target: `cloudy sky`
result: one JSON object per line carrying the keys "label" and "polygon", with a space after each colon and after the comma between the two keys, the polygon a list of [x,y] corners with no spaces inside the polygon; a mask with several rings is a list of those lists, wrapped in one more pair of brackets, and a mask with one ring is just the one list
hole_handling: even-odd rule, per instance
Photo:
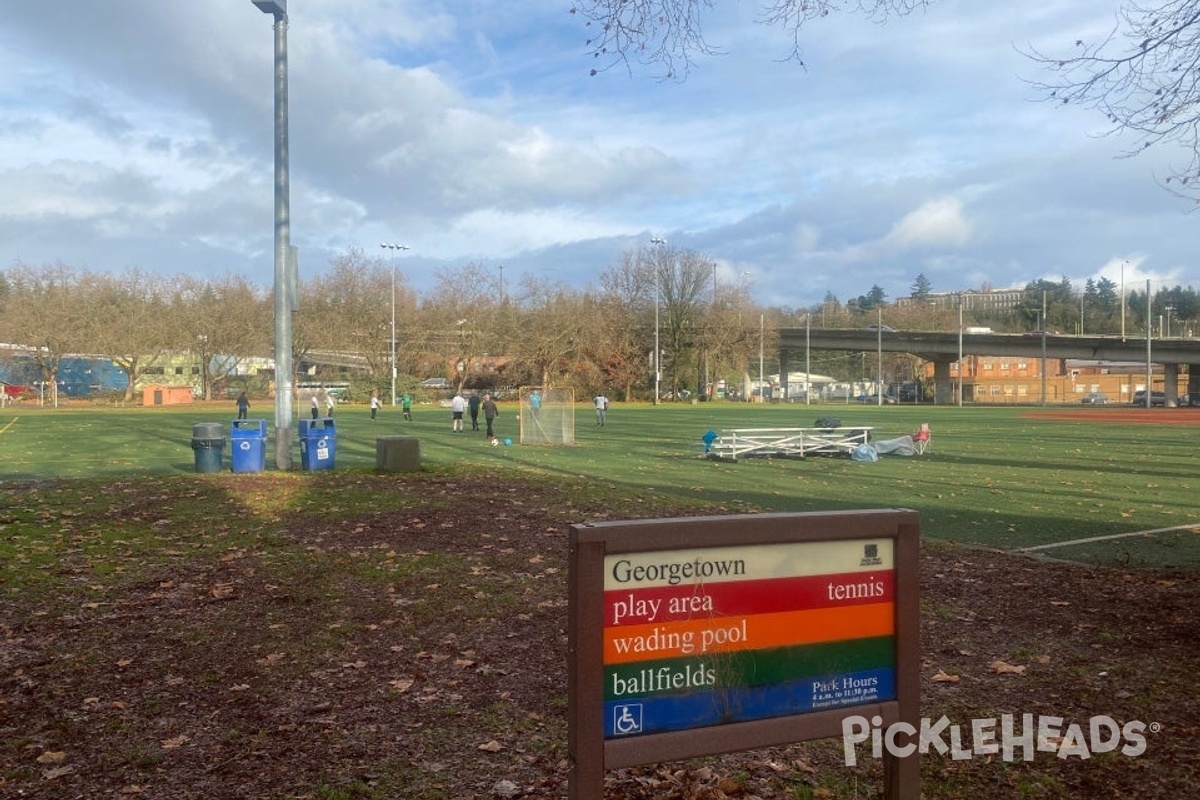
{"label": "cloudy sky", "polygon": [[[724,53],[699,60],[685,81],[661,81],[650,67],[615,68],[591,77],[585,27],[561,0],[290,0],[289,50],[292,239],[308,277],[353,247],[382,259],[381,241],[410,246],[394,263],[415,289],[429,290],[444,269],[474,263],[496,268],[508,287],[525,275],[581,287],[654,235],[716,259],[721,280],[745,279],[758,302],[791,307],[811,305],[831,292],[845,302],[879,284],[891,299],[906,295],[921,272],[937,291],[1021,285],[1042,277],[1108,277],[1134,287],[1200,283],[1194,256],[1197,218],[1157,183],[1187,155],[1170,149],[1120,159],[1130,141],[1106,137],[1099,113],[1036,102],[1027,82],[1040,74],[1018,49],[1069,52],[1075,40],[1099,38],[1114,24],[1115,1],[1013,0],[1003,3],[938,2],[927,12],[879,23],[843,15],[813,23],[803,34],[804,67],[785,60],[790,42],[785,32],[757,25],[754,0],[724,0],[705,19],[707,39]],[[118,274],[132,267],[169,274],[242,275],[267,288],[273,280],[273,36],[270,19],[246,0],[59,2],[0,1],[0,267],[56,263]]]}

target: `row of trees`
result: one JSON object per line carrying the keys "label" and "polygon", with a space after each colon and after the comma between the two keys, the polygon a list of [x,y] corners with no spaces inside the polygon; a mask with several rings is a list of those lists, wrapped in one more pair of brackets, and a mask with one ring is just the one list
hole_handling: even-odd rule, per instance
{"label": "row of trees", "polygon": [[[887,304],[879,286],[843,305],[832,293],[816,306],[796,309],[762,308],[753,304],[743,279],[720,281],[717,263],[696,252],[663,245],[627,251],[600,276],[598,287],[579,290],[529,276],[506,288],[498,271],[476,263],[442,273],[434,291],[421,297],[388,261],[353,250],[334,260],[329,271],[303,284],[294,324],[294,363],[302,369],[325,364],[309,380],[344,379],[347,374],[328,365],[351,363],[362,387],[390,390],[394,284],[396,365],[401,375],[446,377],[459,387],[497,388],[507,385],[569,386],[586,395],[601,389],[617,397],[651,396],[655,383],[652,357],[656,332],[661,356],[660,390],[667,398],[721,381],[744,386],[757,371],[761,352],[771,373],[776,365],[774,330],[779,327],[861,327],[877,319],[902,330],[955,330],[958,310],[941,303]],[[0,341],[20,346],[21,357],[32,359],[46,384],[55,386],[61,359],[80,355],[110,359],[130,376],[128,399],[143,379],[186,356],[199,367],[198,384],[207,398],[253,358],[266,359],[273,353],[272,295],[236,275],[217,280],[157,275],[134,269],[118,276],[79,271],[57,264],[39,268],[18,265],[0,274]],[[1055,330],[1095,334],[1144,331],[1148,320],[1155,334],[1188,335],[1200,311],[1200,296],[1190,287],[1161,288],[1151,296],[1149,318],[1145,292],[1129,292],[1124,316],[1117,287],[1110,280],[1089,281],[1079,290],[1066,279],[1028,283],[1023,302],[1012,312],[969,310],[963,324],[992,326],[996,331]],[[816,355],[812,371],[852,378],[861,368],[850,353]],[[933,289],[923,274],[913,283],[914,300]]]}
{"label": "row of trees", "polygon": [[1191,336],[1196,321],[1200,314],[1200,296],[1194,288],[1177,285],[1152,291],[1134,289],[1126,292],[1123,314],[1119,287],[1109,279],[1087,280],[1082,291],[1076,290],[1065,276],[1059,282],[1040,280],[1027,285],[1024,298],[1017,310],[1018,318],[1033,329],[1039,329],[1044,312],[1045,329],[1069,333],[1095,335],[1133,332],[1143,336],[1148,328],[1154,336]]}
{"label": "row of trees", "polygon": [[[398,372],[411,376],[447,376],[458,386],[555,385],[629,396],[652,385],[652,355],[657,310],[664,395],[695,388],[716,376],[739,381],[760,341],[760,316],[743,285],[718,285],[716,264],[692,251],[656,248],[627,253],[602,275],[598,289],[578,290],[527,275],[515,286],[504,286],[497,271],[476,263],[442,273],[434,290],[422,298],[388,262],[355,249],[334,260],[328,272],[302,284],[293,326],[294,363],[302,370],[315,365],[354,364],[356,376],[374,388],[389,389],[393,348]],[[110,359],[130,376],[129,399],[139,381],[186,356],[202,367],[197,379],[204,396],[239,372],[249,358],[269,358],[273,351],[272,296],[237,275],[218,279],[155,275],[137,269],[116,275],[79,271],[60,264],[37,268],[19,264],[0,274],[0,341],[18,346],[13,353],[33,361],[47,385],[55,385],[63,358],[83,356]],[[321,367],[308,381],[345,377]]]}

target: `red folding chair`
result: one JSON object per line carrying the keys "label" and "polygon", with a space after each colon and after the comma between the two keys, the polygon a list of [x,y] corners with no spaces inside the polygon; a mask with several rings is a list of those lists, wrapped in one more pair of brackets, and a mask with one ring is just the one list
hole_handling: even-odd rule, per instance
{"label": "red folding chair", "polygon": [[926,453],[931,444],[931,432],[928,423],[922,423],[920,427],[912,436],[914,448],[917,455],[922,455]]}

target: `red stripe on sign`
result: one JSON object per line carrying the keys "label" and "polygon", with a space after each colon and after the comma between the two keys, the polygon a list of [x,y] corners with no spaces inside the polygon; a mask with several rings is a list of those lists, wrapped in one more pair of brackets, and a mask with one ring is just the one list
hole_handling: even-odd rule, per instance
{"label": "red stripe on sign", "polygon": [[894,601],[894,570],[881,570],[874,572],[856,572],[804,577],[713,583],[604,592],[605,626],[635,625],[695,619],[849,606]]}

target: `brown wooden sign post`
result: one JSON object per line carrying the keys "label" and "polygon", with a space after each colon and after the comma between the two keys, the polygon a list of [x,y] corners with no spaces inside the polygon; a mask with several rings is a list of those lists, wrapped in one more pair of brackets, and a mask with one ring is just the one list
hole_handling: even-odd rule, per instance
{"label": "brown wooden sign post", "polygon": [[[602,799],[604,770],[842,736],[845,717],[875,718],[883,728],[905,721],[919,731],[919,526],[916,511],[878,510],[646,520],[571,526],[569,568],[569,795],[572,800]],[[885,798],[915,800],[919,797],[919,756],[897,758],[884,753]]]}

